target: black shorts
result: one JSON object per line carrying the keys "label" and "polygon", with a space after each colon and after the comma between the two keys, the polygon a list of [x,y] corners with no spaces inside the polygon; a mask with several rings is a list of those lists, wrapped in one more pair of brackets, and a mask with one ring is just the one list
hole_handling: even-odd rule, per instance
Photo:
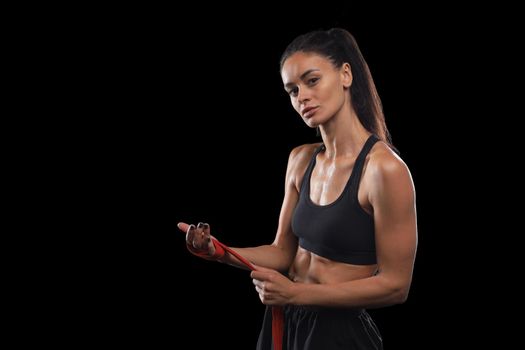
{"label": "black shorts", "polygon": [[[295,306],[288,305],[284,307],[284,323],[283,350],[334,350],[339,349],[350,350],[379,350],[383,349],[381,336],[376,326],[366,311],[361,309],[325,308],[321,307]],[[272,339],[272,318],[271,307],[266,307],[263,323],[257,345],[257,350],[273,350]]]}

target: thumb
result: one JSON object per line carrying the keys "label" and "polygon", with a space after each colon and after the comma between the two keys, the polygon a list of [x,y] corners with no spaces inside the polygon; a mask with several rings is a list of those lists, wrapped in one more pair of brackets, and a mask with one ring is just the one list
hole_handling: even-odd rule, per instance
{"label": "thumb", "polygon": [[275,270],[264,267],[257,265],[256,265],[252,263],[252,264],[255,268],[255,271],[266,272],[275,272]]}
{"label": "thumb", "polygon": [[258,266],[254,265],[255,269],[250,274],[251,279],[256,279],[262,281],[269,281],[271,277],[275,271],[273,270]]}
{"label": "thumb", "polygon": [[188,229],[190,225],[187,225],[189,224],[183,222],[179,222],[177,225],[178,228],[185,233],[187,233]]}

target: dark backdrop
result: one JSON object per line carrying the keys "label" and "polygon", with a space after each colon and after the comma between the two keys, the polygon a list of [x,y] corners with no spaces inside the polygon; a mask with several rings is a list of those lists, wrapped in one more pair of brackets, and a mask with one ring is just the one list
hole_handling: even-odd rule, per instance
{"label": "dark backdrop", "polygon": [[105,78],[95,85],[107,104],[94,106],[97,122],[94,127],[102,139],[94,141],[100,173],[90,186],[103,188],[104,195],[97,203],[103,228],[98,241],[93,243],[102,253],[93,265],[99,268],[93,277],[96,282],[88,302],[87,314],[96,314],[101,334],[110,335],[113,342],[156,346],[161,343],[179,348],[182,340],[200,344],[195,348],[206,349],[219,342],[223,348],[251,349],[255,345],[264,310],[253,287],[248,272],[195,258],[185,250],[184,235],[175,228],[178,221],[211,223],[212,233],[231,246],[253,246],[273,241],[283,193],[286,166],[289,150],[300,144],[317,141],[314,131],[307,128],[291,107],[280,80],[278,60],[287,43],[297,35],[313,29],[341,26],[353,33],[369,65],[384,106],[387,122],[395,144],[413,174],[417,195],[419,244],[411,293],[406,304],[370,311],[382,332],[386,349],[421,349],[427,340],[446,343],[455,327],[445,327],[436,321],[440,317],[451,318],[453,300],[462,299],[462,290],[453,282],[459,274],[457,249],[448,247],[451,239],[460,242],[461,223],[452,226],[461,206],[451,201],[453,183],[462,180],[462,175],[450,173],[458,155],[451,150],[463,141],[463,134],[449,124],[464,112],[461,103],[453,111],[445,102],[460,97],[457,87],[468,77],[458,73],[463,64],[464,32],[459,29],[459,20],[452,15],[424,12],[408,16],[406,8],[386,9],[380,17],[375,11],[350,4],[324,10],[299,5],[295,8],[206,7],[206,12],[134,8],[111,13],[95,33],[98,62],[86,68],[102,71]]}

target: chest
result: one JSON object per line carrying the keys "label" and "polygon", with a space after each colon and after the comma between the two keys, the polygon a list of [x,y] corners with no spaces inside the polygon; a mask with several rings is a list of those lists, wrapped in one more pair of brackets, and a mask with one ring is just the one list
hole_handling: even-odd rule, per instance
{"label": "chest", "polygon": [[[339,200],[342,195],[352,189],[357,191],[357,196],[360,204],[365,211],[370,214],[372,213],[372,208],[368,198],[370,182],[366,173],[366,167],[357,170],[356,174],[352,175],[355,167],[355,160],[342,160],[335,162],[319,161],[312,170],[310,181],[310,200],[315,204],[322,206],[329,205]],[[357,176],[359,171],[361,171],[361,176]]]}

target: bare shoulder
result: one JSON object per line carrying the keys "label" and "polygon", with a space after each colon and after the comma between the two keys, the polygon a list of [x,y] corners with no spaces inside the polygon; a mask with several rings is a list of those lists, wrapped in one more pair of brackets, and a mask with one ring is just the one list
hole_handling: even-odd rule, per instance
{"label": "bare shoulder", "polygon": [[305,144],[295,147],[290,153],[289,162],[293,163],[297,165],[305,163],[308,164],[315,151],[322,143],[314,143],[312,144]]}
{"label": "bare shoulder", "polygon": [[398,185],[402,184],[406,186],[412,184],[412,179],[409,168],[406,164],[388,145],[383,142],[378,142],[372,149],[369,155],[367,170],[369,177],[375,185],[382,184],[387,185],[389,184],[394,185]]}
{"label": "bare shoulder", "polygon": [[307,167],[315,151],[322,143],[314,143],[312,144],[305,144],[295,147],[290,153],[288,162],[288,166],[287,177],[293,184],[298,190],[303,177]]}

